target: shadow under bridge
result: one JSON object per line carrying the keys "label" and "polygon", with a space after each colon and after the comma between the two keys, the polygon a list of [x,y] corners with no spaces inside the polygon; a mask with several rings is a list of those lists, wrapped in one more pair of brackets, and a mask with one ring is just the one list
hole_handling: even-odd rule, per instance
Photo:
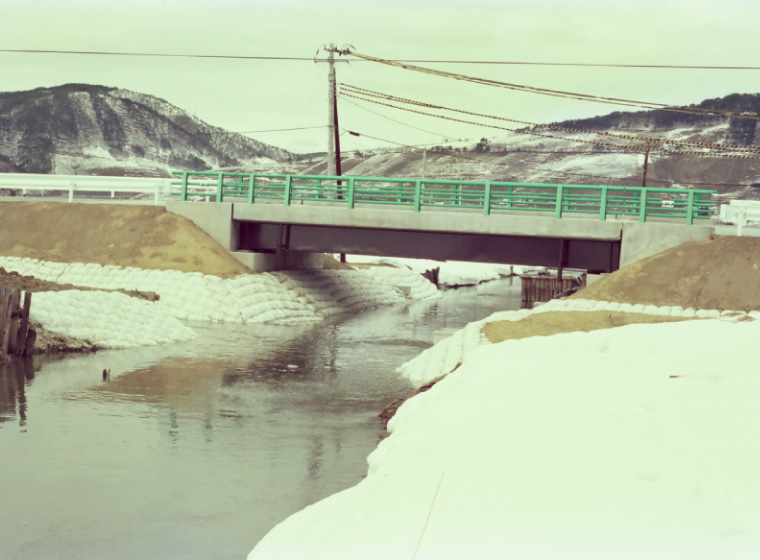
{"label": "shadow under bridge", "polygon": [[612,272],[620,267],[622,229],[619,223],[572,219],[559,220],[550,218],[498,215],[485,216],[453,211],[411,215],[408,211],[355,209],[350,212],[340,208],[303,206],[255,205],[234,204],[232,211],[235,250],[270,253],[299,251],[466,261],[584,269],[594,273]]}

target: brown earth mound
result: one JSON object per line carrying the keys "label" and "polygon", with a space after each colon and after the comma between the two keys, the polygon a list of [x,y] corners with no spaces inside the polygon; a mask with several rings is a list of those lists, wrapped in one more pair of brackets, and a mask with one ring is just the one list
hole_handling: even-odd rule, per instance
{"label": "brown earth mound", "polygon": [[163,270],[177,270],[185,272],[198,272],[225,277],[251,272],[191,221],[155,206],[14,201],[2,201],[0,205],[0,255],[30,258],[58,262],[79,262]]}
{"label": "brown earth mound", "polygon": [[760,309],[760,238],[721,236],[709,241],[689,242],[626,267],[603,278],[580,291],[571,297],[624,303],[690,307],[697,309],[740,310],[744,311]]}
{"label": "brown earth mound", "polygon": [[[721,236],[709,241],[689,242],[626,267],[601,279],[570,297],[624,303],[703,309],[736,310],[745,311],[760,309],[760,238]],[[484,325],[483,332],[491,342],[539,335],[543,336],[574,331],[589,331],[637,323],[665,322],[684,319],[675,317],[659,317],[642,314],[598,311],[600,312],[554,312],[532,315],[518,322],[502,321]]]}
{"label": "brown earth mound", "polygon": [[555,334],[579,331],[587,332],[621,326],[636,323],[656,323],[688,320],[688,318],[668,316],[657,316],[635,313],[596,311],[556,311],[530,315],[519,321],[500,321],[488,323],[481,330],[490,342],[495,343],[505,340],[527,338],[533,336],[547,336]]}

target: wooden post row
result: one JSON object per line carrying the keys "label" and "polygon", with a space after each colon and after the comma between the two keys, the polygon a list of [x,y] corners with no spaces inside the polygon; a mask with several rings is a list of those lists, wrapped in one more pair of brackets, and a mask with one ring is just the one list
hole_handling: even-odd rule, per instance
{"label": "wooden post row", "polygon": [[22,299],[22,290],[0,287],[0,353],[15,356],[22,356],[31,354],[36,337],[36,332],[29,328],[29,314],[31,306],[31,292],[23,292],[23,306],[21,305]]}

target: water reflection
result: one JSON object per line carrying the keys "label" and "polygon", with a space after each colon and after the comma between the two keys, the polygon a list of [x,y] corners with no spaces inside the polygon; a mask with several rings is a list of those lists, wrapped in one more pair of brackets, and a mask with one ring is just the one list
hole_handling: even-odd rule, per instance
{"label": "water reflection", "polygon": [[0,422],[7,422],[17,419],[20,427],[25,428],[27,420],[27,401],[26,394],[27,386],[34,380],[34,370],[32,358],[28,357],[22,359],[14,360],[4,365],[0,365]]}
{"label": "water reflection", "polygon": [[[434,329],[457,327],[501,309],[520,307],[519,289],[504,283],[500,291],[492,286],[445,293],[440,300],[403,307],[381,309],[330,322],[294,327],[259,325],[193,325],[201,337],[188,343],[57,358],[39,357],[0,368],[0,447],[3,453],[2,501],[14,504],[14,509],[0,507],[3,557],[28,560],[45,557],[117,560],[179,558],[194,560],[243,558],[266,532],[289,515],[318,500],[359,482],[366,472],[366,460],[383,428],[376,415],[388,402],[410,390],[409,384],[395,375],[395,368],[432,344]],[[15,420],[23,430],[9,429]],[[104,381],[103,369],[111,372]]]}

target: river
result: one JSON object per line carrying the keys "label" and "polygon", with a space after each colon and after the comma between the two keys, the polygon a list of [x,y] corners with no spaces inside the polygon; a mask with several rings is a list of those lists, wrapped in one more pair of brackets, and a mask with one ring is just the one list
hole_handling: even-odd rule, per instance
{"label": "river", "polygon": [[497,311],[520,308],[520,282],[508,279],[445,292],[440,300],[377,310],[309,326],[235,325],[192,325],[201,337],[188,343],[58,358],[42,357],[0,368],[0,556],[5,560],[51,558],[129,560],[140,559],[240,560],[276,524],[304,507],[359,482],[366,473],[366,460],[383,429],[377,415],[388,402],[411,391],[410,383],[399,378],[394,369],[432,344],[434,330],[459,327]]}

